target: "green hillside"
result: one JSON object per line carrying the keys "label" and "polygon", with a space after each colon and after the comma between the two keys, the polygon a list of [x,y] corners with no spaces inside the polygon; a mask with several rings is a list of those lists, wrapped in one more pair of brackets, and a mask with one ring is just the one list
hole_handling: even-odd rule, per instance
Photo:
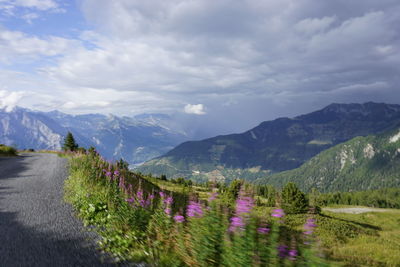
{"label": "green hillside", "polygon": [[322,152],[308,161],[300,167],[296,169],[275,174],[257,180],[256,183],[265,184],[271,184],[277,186],[281,186],[290,181],[294,182],[303,190],[308,191],[315,188],[322,192],[343,191],[365,190],[400,186],[400,133],[398,129],[374,136],[357,137]]}

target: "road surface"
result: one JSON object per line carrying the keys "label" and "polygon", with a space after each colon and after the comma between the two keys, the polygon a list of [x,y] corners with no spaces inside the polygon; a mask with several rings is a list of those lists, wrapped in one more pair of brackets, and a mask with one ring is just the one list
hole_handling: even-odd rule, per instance
{"label": "road surface", "polygon": [[11,266],[109,266],[95,248],[94,234],[84,230],[81,222],[74,217],[71,206],[63,202],[63,183],[67,176],[66,159],[61,158],[54,154],[29,153],[13,158],[0,158],[0,266],[4,267]]}

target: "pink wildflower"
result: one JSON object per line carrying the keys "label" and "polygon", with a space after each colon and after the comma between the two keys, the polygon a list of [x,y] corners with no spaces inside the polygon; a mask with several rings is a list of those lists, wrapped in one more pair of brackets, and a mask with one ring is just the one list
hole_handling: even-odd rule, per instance
{"label": "pink wildflower", "polygon": [[185,218],[184,220],[184,216],[178,214],[174,216],[174,220],[178,223],[180,223],[184,222]]}
{"label": "pink wildflower", "polygon": [[283,210],[281,209],[274,209],[271,215],[271,216],[279,218],[283,217],[285,214]]}

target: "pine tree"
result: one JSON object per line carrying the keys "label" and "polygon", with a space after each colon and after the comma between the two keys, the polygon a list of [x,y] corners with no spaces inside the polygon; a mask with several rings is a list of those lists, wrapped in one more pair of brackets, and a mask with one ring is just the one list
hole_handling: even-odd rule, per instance
{"label": "pine tree", "polygon": [[63,149],[65,151],[73,151],[77,150],[79,146],[78,145],[75,141],[75,140],[71,132],[68,132],[67,135],[64,140]]}
{"label": "pine tree", "polygon": [[299,213],[304,213],[308,211],[309,206],[309,202],[304,193],[299,190],[297,186],[294,183],[288,182],[282,190],[282,207],[285,211],[286,213],[290,213],[294,214]]}

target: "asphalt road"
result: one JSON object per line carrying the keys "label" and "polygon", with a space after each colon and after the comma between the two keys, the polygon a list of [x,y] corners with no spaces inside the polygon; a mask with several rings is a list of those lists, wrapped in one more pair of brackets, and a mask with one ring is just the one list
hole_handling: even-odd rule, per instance
{"label": "asphalt road", "polygon": [[63,183],[67,176],[66,160],[53,154],[30,153],[22,155],[16,158],[0,158],[0,267],[17,266],[111,266],[95,248],[95,234],[84,230],[81,222],[74,217],[71,206],[63,202]]}

